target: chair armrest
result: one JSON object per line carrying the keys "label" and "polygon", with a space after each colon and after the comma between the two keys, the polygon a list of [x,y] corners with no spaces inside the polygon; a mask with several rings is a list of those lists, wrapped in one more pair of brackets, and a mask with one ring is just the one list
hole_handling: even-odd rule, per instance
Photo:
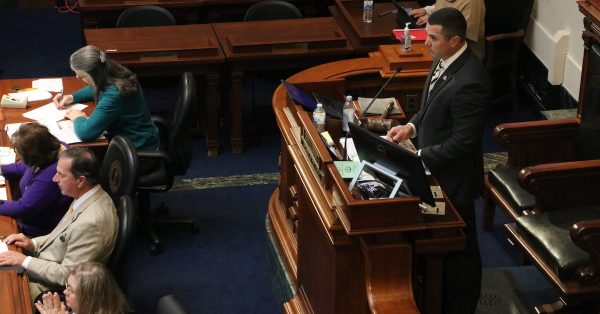
{"label": "chair armrest", "polygon": [[518,176],[519,184],[527,191],[535,196],[536,200],[535,211],[548,211],[566,208],[592,206],[598,206],[600,203],[600,160],[587,160],[585,161],[579,161],[543,164],[524,168],[520,171]]}
{"label": "chair armrest", "polygon": [[169,133],[169,122],[164,118],[160,116],[151,116],[151,118],[154,123],[157,127],[159,131],[159,135],[161,143],[166,143],[167,138]]}
{"label": "chair armrest", "polygon": [[[159,188],[155,186],[147,186],[149,187],[138,185],[138,190],[151,190],[168,191],[173,186],[174,176],[174,171],[172,165],[172,159],[169,154],[163,151],[137,151],[138,158],[140,159],[140,164],[144,164],[144,160],[154,160],[158,163],[162,163],[166,173],[166,177],[170,179],[164,185]],[[142,173],[139,175],[144,176],[144,174]],[[160,167],[158,164],[156,167]]]}
{"label": "chair armrest", "polygon": [[485,37],[486,42],[492,42],[509,39],[516,39],[521,38],[525,35],[525,31],[524,29],[520,29],[516,31],[511,33],[505,33],[490,35]]}
{"label": "chair armrest", "polygon": [[571,227],[570,236],[573,242],[584,251],[588,252],[592,261],[591,265],[580,267],[577,271],[578,282],[582,285],[587,286],[597,284],[600,278],[600,274],[599,270],[600,266],[600,220],[585,220],[577,223]]}
{"label": "chair armrest", "polygon": [[508,153],[507,167],[527,166],[545,163],[569,161],[574,159],[575,153],[575,139],[579,125],[579,118],[568,118],[570,119],[547,120],[509,123],[499,124],[493,131],[493,136],[496,142],[505,147]]}

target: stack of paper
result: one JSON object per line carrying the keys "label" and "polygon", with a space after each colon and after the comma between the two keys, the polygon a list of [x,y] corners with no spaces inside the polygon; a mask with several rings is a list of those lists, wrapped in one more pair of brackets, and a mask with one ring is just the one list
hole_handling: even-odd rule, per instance
{"label": "stack of paper", "polygon": [[63,83],[61,78],[52,78],[48,79],[42,79],[34,80],[32,83],[32,87],[35,88],[48,91],[49,92],[62,92],[63,90]]}
{"label": "stack of paper", "polygon": [[33,88],[28,88],[30,89],[24,89],[18,92],[14,93],[10,93],[8,94],[9,96],[17,98],[22,97],[27,97],[28,101],[29,102],[42,100],[49,99],[52,97],[51,93],[45,90]]}

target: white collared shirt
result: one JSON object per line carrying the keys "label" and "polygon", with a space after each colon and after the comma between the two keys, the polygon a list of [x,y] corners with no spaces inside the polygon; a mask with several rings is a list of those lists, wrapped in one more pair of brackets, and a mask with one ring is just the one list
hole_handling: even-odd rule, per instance
{"label": "white collared shirt", "polygon": [[[454,61],[458,59],[460,55],[461,55],[466,51],[467,47],[468,47],[466,41],[463,46],[454,54],[445,60],[443,59],[439,60],[442,62],[443,67],[439,75],[441,77],[445,71]],[[406,124],[410,126],[413,130],[413,134],[410,138],[415,138],[417,133],[416,126],[410,122]]]}

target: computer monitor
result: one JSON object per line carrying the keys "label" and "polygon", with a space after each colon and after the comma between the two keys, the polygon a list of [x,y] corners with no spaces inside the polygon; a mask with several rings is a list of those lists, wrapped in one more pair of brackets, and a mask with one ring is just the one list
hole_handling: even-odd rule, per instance
{"label": "computer monitor", "polygon": [[404,28],[406,24],[406,23],[410,22],[411,24],[409,26],[410,29],[423,28],[425,27],[425,24],[421,25],[417,25],[417,19],[413,18],[414,17],[409,16],[405,9],[401,4],[394,0],[392,0],[393,3],[396,7],[396,19],[398,26],[398,28]]}
{"label": "computer monitor", "polygon": [[419,196],[422,202],[435,206],[434,198],[420,156],[393,143],[366,129],[360,127],[353,123],[349,123],[349,127],[355,147],[359,157],[362,161],[366,161],[387,171],[403,180],[400,191],[413,196]]}

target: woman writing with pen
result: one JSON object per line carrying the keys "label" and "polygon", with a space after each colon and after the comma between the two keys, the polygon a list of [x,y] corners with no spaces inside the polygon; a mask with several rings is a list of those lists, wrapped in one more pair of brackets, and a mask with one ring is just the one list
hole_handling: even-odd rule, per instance
{"label": "woman writing with pen", "polygon": [[83,102],[93,100],[97,103],[92,114],[88,118],[81,110],[68,110],[65,117],[73,121],[75,133],[83,141],[93,140],[98,138],[105,130],[109,138],[117,135],[121,135],[130,139],[135,148],[141,150],[157,150],[159,143],[158,130],[152,120],[136,76],[128,69],[114,61],[103,51],[94,46],[85,46],[72,54],[70,58],[70,66],[78,78],[89,85],[69,95],[60,93],[55,96],[53,100],[57,107],[63,108],[73,103]]}

